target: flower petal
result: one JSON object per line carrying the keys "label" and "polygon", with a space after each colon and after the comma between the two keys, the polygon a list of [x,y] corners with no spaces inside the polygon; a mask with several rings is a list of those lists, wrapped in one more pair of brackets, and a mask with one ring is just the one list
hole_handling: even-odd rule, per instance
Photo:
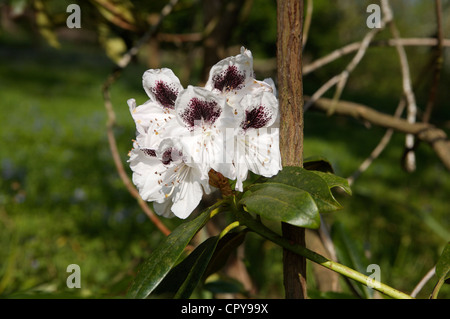
{"label": "flower petal", "polygon": [[203,88],[198,87],[188,86],[188,88],[182,91],[176,101],[175,108],[178,120],[184,126],[191,130],[204,126],[211,127],[213,126],[222,113],[225,105],[223,98],[218,96]]}
{"label": "flower petal", "polygon": [[276,121],[278,113],[278,102],[275,96],[271,93],[264,91],[262,91],[256,94],[247,94],[241,101],[241,106],[243,110],[241,116],[241,120],[239,125],[242,131],[246,132],[248,130],[261,128],[270,126]]}
{"label": "flower petal", "polygon": [[176,216],[175,215],[171,210],[172,206],[172,201],[170,198],[160,202],[155,202],[153,203],[153,207],[156,213],[157,214],[164,217],[168,218],[172,218]]}
{"label": "flower petal", "polygon": [[236,176],[236,189],[242,192],[242,183],[247,177],[248,170],[249,170],[256,174],[266,177],[270,177],[275,175],[282,169],[281,162],[281,157],[279,147],[279,128],[259,128],[261,129],[250,130],[245,134],[238,134],[236,137],[236,152],[235,156]]}
{"label": "flower petal", "polygon": [[[196,175],[195,171],[187,174],[186,178],[179,188],[178,192],[174,194],[173,203],[171,210],[178,217],[184,219],[188,217],[194,210],[199,204],[202,198],[203,194],[203,190],[202,185]],[[190,170],[196,170],[191,168],[190,168]]]}
{"label": "flower petal", "polygon": [[213,91],[224,92],[237,91],[244,88],[247,84],[247,82],[251,80],[253,76],[253,60],[251,52],[241,47],[241,53],[235,56],[229,57],[222,60],[215,64],[211,69],[209,74],[209,78],[205,86],[208,90]]}
{"label": "flower petal", "polygon": [[134,148],[130,153],[130,157],[128,161],[130,163],[130,167],[133,172],[132,179],[133,182],[136,186],[142,199],[149,201],[155,201],[164,199],[164,193],[163,193],[159,182],[161,178],[161,175],[166,169],[159,159],[157,157],[149,156],[146,152],[138,148]]}
{"label": "flower petal", "polygon": [[173,72],[173,71],[167,68],[163,68],[161,69],[151,69],[146,71],[143,75],[143,85],[144,89],[151,100],[157,103],[165,108],[174,109],[176,99],[179,93],[183,88],[177,76]]}

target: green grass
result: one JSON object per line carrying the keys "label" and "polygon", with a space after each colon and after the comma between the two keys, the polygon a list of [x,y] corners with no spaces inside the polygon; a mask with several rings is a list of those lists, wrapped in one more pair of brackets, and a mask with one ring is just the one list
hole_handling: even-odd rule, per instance
{"label": "green grass", "polygon": [[[99,53],[56,51],[46,48],[13,46],[0,51],[3,61],[9,61],[1,66],[2,103],[1,108],[2,119],[0,155],[2,176],[0,202],[0,222],[5,226],[0,235],[2,246],[0,257],[0,295],[9,296],[19,293],[44,292],[59,295],[91,297],[114,296],[123,295],[139,260],[147,256],[153,242],[157,242],[161,237],[124,188],[115,170],[110,154],[106,134],[106,119],[100,87],[113,65]],[[124,161],[134,134],[133,123],[128,113],[127,98],[143,96],[140,90],[140,66],[136,70],[136,81],[123,81],[112,91],[114,102],[117,108],[118,124],[116,131]],[[68,275],[65,268],[72,263],[80,264],[82,272],[82,288],[79,292],[66,288],[65,281]]]}
{"label": "green grass", "polygon": [[[110,154],[106,134],[106,117],[100,87],[114,65],[101,53],[87,48],[55,50],[14,43],[0,48],[0,60],[8,62],[0,64],[1,110],[0,145],[0,247],[0,296],[7,298],[22,297],[45,298],[88,298],[123,297],[139,263],[159,244],[163,237],[140,210],[119,179]],[[427,145],[421,145],[418,150],[418,170],[412,174],[405,173],[399,165],[404,137],[397,133],[390,145],[376,162],[355,182],[353,197],[339,196],[345,209],[325,217],[328,222],[340,221],[345,226],[354,242],[368,253],[370,262],[381,265],[382,281],[409,293],[421,278],[435,263],[444,245],[449,239],[449,207],[450,180],[448,174]],[[383,134],[383,130],[377,128],[367,129],[356,121],[308,112],[305,117],[305,156],[322,155],[331,161],[338,175],[348,177],[369,153]],[[259,291],[259,297],[277,298],[283,296],[281,282],[281,249],[251,234],[247,242],[245,262]],[[135,132],[126,101],[133,96],[141,104],[146,98],[140,82],[145,66],[133,63],[113,87],[111,92],[118,123],[115,133],[124,164]],[[81,265],[82,289],[66,288],[66,267],[73,263]],[[418,297],[427,297],[435,282],[434,278]],[[174,228],[180,221],[164,219],[164,223]],[[449,287],[444,287],[439,296],[450,298]]]}

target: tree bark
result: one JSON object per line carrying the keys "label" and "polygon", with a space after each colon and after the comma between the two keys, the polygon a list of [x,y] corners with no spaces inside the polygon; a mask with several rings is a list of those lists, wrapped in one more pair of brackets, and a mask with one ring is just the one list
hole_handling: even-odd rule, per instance
{"label": "tree bark", "polygon": [[[303,166],[303,96],[302,73],[302,49],[303,15],[303,0],[277,0],[277,26],[278,30],[277,45],[278,86],[280,109],[280,148],[283,166]],[[283,257],[285,297],[289,299],[298,298],[307,298],[306,287],[306,259],[284,249]],[[293,243],[305,246],[305,229],[283,223],[282,228],[283,236],[287,238]]]}

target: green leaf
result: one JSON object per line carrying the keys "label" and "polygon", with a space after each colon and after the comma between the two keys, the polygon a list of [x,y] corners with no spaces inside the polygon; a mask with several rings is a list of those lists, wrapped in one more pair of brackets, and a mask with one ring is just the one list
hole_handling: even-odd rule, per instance
{"label": "green leaf", "polygon": [[239,203],[246,206],[249,211],[260,215],[268,219],[285,222],[297,226],[316,229],[320,224],[320,219],[319,212],[330,212],[342,208],[333,195],[331,189],[335,187],[342,187],[347,193],[351,192],[348,182],[345,179],[332,174],[318,171],[310,171],[300,167],[284,167],[280,173],[264,182],[254,184],[249,186]]}
{"label": "green leaf", "polygon": [[[192,251],[189,255],[172,268],[153,292],[153,294],[169,298],[173,298],[178,294],[179,296],[183,295],[187,298],[189,297],[198,282],[193,276],[192,272],[199,268],[206,256],[208,256],[210,251],[214,249],[217,243],[217,237],[210,237]],[[194,281],[196,282],[194,286]]]}
{"label": "green leaf", "polygon": [[[362,273],[367,273],[367,265],[369,264],[366,258],[361,250],[357,245],[353,239],[349,236],[346,230],[342,224],[337,222],[332,225],[331,233],[332,239],[335,246],[337,256],[340,262],[345,265]],[[359,294],[367,298],[371,298],[374,292],[366,286],[356,282],[350,281],[349,285],[353,286]]]}
{"label": "green leaf", "polygon": [[245,229],[241,231],[236,231],[226,234],[219,242],[209,263],[204,275],[205,279],[210,275],[218,271],[224,266],[232,252],[233,252],[243,243],[247,233],[249,229]]}
{"label": "green leaf", "polygon": [[440,290],[444,283],[449,283],[450,273],[450,242],[448,242],[443,251],[436,265],[436,275],[437,275],[439,279],[432,292],[430,298],[433,299],[437,299],[438,294]]}
{"label": "green leaf", "polygon": [[184,223],[179,226],[166,238],[165,242],[158,246],[151,255],[142,265],[127,294],[128,298],[146,298],[159,284],[174,266],[188,244],[192,238],[205,224],[211,217],[213,207],[211,207],[192,220]]}
{"label": "green leaf", "polygon": [[321,177],[327,184],[330,190],[331,189],[337,187],[338,187],[345,191],[348,195],[352,195],[352,191],[349,185],[348,180],[344,178],[330,173],[326,173],[319,171],[310,171],[313,173]]}
{"label": "green leaf", "polygon": [[450,277],[450,241],[445,247],[436,265],[436,275],[437,275],[439,279],[448,280]]}
{"label": "green leaf", "polygon": [[232,250],[233,250],[243,242],[245,235],[247,231],[229,233],[219,240],[219,236],[209,238],[200,245],[183,260],[170,270],[167,275],[154,291],[154,294],[169,298],[189,298],[192,293],[199,283],[209,275],[217,271],[224,265]]}
{"label": "green leaf", "polygon": [[270,220],[281,221],[297,226],[316,229],[320,224],[320,218],[319,211],[315,202],[309,193],[301,189],[281,183],[266,182],[266,183],[252,185],[247,193],[240,201],[239,203],[246,206],[247,210],[262,216]]}
{"label": "green leaf", "polygon": [[180,287],[175,295],[175,298],[185,299],[190,297],[190,296],[201,280],[202,280],[204,272],[207,267],[210,260],[214,252],[216,247],[219,240],[218,236],[207,239],[199,248],[201,249],[199,254],[197,258],[195,259],[186,276]]}
{"label": "green leaf", "polygon": [[309,171],[300,167],[284,167],[282,171],[277,175],[269,180],[269,182],[275,182],[284,184],[298,188],[309,193],[315,201],[320,212],[328,212],[343,208],[335,199],[327,183],[318,172]]}

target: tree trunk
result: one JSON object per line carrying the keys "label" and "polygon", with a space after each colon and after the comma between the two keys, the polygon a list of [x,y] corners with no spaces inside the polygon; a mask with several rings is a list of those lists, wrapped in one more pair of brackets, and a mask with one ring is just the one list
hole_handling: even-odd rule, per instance
{"label": "tree trunk", "polygon": [[[277,47],[278,86],[280,109],[280,147],[283,167],[290,166],[303,166],[303,96],[302,73],[302,46],[303,12],[303,0],[277,0],[277,26],[278,30]],[[285,297],[290,299],[295,298],[307,298],[306,287],[306,259],[284,249],[283,257]],[[283,236],[287,238],[293,243],[305,246],[305,229],[283,223],[282,228]]]}

